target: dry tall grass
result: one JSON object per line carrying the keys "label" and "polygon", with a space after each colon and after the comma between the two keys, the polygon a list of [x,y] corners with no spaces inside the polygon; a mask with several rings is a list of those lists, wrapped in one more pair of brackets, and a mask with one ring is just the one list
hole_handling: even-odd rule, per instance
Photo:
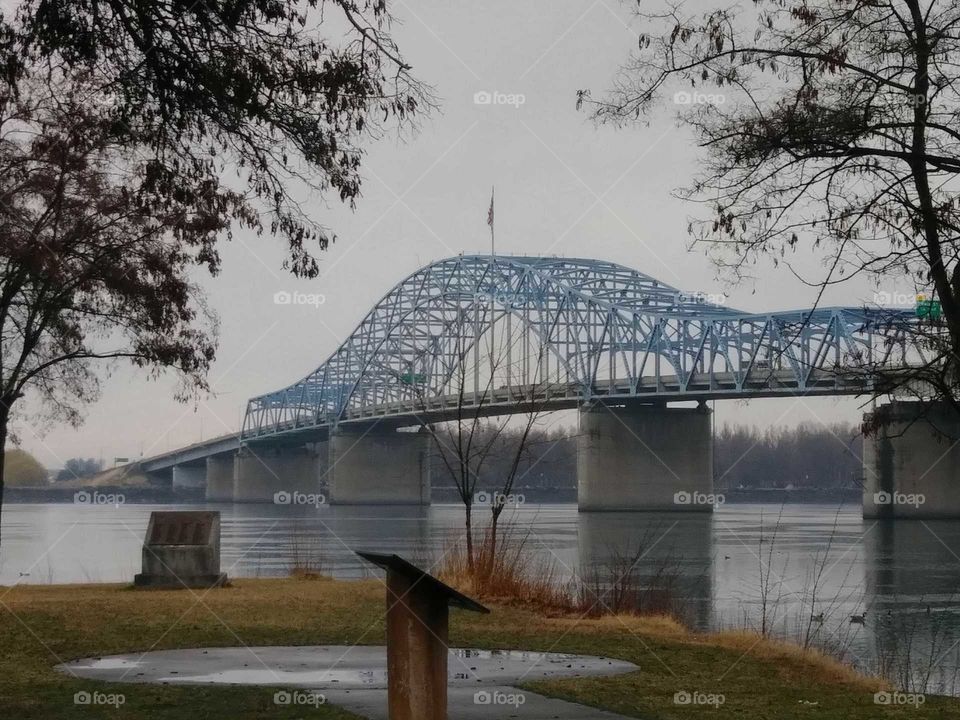
{"label": "dry tall grass", "polygon": [[321,538],[302,530],[299,526],[295,525],[291,534],[288,539],[289,547],[289,555],[288,572],[291,577],[309,580],[328,579],[324,573],[325,563],[324,550]]}
{"label": "dry tall grass", "polygon": [[551,614],[575,612],[576,602],[555,563],[537,558],[528,548],[529,535],[521,534],[512,526],[500,530],[494,547],[493,536],[489,528],[484,531],[479,543],[475,543],[473,563],[471,567],[464,543],[460,542],[446,548],[438,575],[447,583],[468,595],[505,604],[524,607]]}
{"label": "dry tall grass", "polygon": [[592,568],[585,577],[567,578],[559,562],[546,559],[532,551],[530,535],[513,525],[500,529],[495,546],[488,527],[475,545],[475,557],[471,567],[464,543],[459,542],[446,549],[439,573],[445,582],[465,593],[479,598],[530,609],[554,616],[569,615],[594,618],[612,616],[667,617],[677,621],[681,616],[676,586],[677,570],[672,560],[666,560],[650,574],[641,574],[637,569],[637,558],[624,556],[600,567]]}
{"label": "dry tall grass", "polygon": [[610,615],[664,616],[680,621],[686,616],[681,586],[682,574],[679,559],[672,555],[652,557],[650,551],[660,536],[660,531],[645,533],[628,552],[613,547],[609,549],[608,558],[601,564],[585,570],[577,581],[578,604],[582,612],[591,617]]}
{"label": "dry tall grass", "polygon": [[[529,537],[512,528],[497,543],[497,551],[492,555],[489,533],[478,543],[472,571],[463,544],[457,544],[447,549],[438,574],[444,581],[465,593],[487,601],[534,611],[566,625],[580,633],[629,631],[633,635],[674,641],[700,647],[721,647],[777,664],[794,664],[808,676],[822,682],[847,684],[872,692],[887,686],[880,678],[863,675],[852,667],[812,647],[805,648],[793,642],[766,637],[752,631],[695,632],[681,622],[674,590],[676,582],[666,579],[661,587],[628,571],[618,560],[606,569],[617,577],[594,574],[589,582],[578,580],[566,581],[555,564],[537,559],[529,546]],[[654,573],[653,577],[665,578],[676,566],[664,564],[663,570]]]}

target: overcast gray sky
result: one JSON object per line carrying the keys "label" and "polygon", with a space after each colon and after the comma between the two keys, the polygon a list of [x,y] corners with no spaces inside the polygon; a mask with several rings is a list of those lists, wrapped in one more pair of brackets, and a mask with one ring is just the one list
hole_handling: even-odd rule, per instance
{"label": "overcast gray sky", "polygon": [[[754,311],[810,306],[815,294],[784,270],[760,266],[755,283],[723,286],[702,250],[687,252],[687,219],[702,210],[670,196],[696,172],[698,153],[690,135],[675,123],[672,103],[646,128],[595,127],[586,114],[575,109],[575,92],[582,87],[602,92],[635,45],[640,22],[618,1],[499,0],[473,4],[420,0],[412,4],[394,3],[395,37],[420,78],[434,86],[442,106],[410,139],[385,138],[368,149],[363,195],[355,211],[315,198],[308,207],[314,218],[336,231],[339,241],[320,257],[320,278],[297,282],[280,268],[285,252],[280,242],[241,233],[222,248],[224,267],[221,277],[201,280],[221,321],[220,351],[210,377],[214,395],[195,405],[172,400],[173,378],[150,381],[141,373],[121,366],[105,381],[102,399],[89,407],[84,427],[16,425],[25,447],[51,468],[74,456],[104,457],[148,455],[238,429],[246,398],[293,383],[319,365],[354,328],[374,303],[405,276],[433,259],[490,248],[486,216],[491,186],[496,185],[497,252],[587,256],[619,262],[686,290],[727,291],[730,305]],[[718,421],[770,425],[860,419],[859,401],[851,399],[804,399],[717,403]],[[273,294],[279,290],[321,293],[326,299],[321,306],[274,305]],[[832,289],[829,304],[858,304],[874,292],[865,282]],[[522,105],[475,104],[476,92],[523,94]],[[816,259],[800,257],[800,265],[815,270]]]}

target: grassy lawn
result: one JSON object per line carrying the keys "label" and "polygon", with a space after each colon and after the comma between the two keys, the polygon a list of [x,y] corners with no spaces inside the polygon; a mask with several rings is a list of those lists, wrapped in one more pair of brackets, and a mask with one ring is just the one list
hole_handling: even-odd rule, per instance
{"label": "grassy lawn", "polygon": [[[384,590],[379,581],[347,582],[302,579],[260,580],[235,580],[232,587],[205,593],[137,591],[118,585],[36,586],[0,587],[0,718],[249,718],[350,718],[355,716],[326,705],[316,708],[274,706],[272,688],[216,688],[97,683],[54,672],[53,665],[74,658],[155,649],[219,646],[298,644],[384,644]],[[453,611],[450,638],[454,645],[560,651],[618,657],[638,664],[639,671],[618,677],[549,681],[529,684],[530,689],[639,718],[741,718],[752,719],[833,718],[848,720],[883,718],[960,718],[960,701],[928,697],[922,708],[877,706],[872,696],[884,684],[861,677],[834,662],[741,634],[694,635],[666,620],[613,617],[590,620],[547,616],[527,610],[490,603],[494,612],[486,616]],[[124,694],[122,707],[74,705],[73,694],[82,690]],[[673,703],[676,692],[723,693],[726,701],[717,708]]]}

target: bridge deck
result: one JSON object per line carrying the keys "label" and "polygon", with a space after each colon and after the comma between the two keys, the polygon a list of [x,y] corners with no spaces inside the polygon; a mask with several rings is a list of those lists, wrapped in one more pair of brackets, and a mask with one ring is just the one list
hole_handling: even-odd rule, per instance
{"label": "bridge deck", "polygon": [[[845,396],[861,395],[873,391],[873,383],[821,371],[812,373],[800,389],[793,371],[779,369],[766,372],[739,385],[733,373],[715,373],[701,380],[694,377],[684,386],[676,376],[644,377],[635,389],[628,380],[619,380],[595,386],[590,397],[583,397],[577,383],[503,387],[493,389],[486,393],[451,394],[414,401],[398,401],[366,407],[346,409],[338,425],[360,425],[387,420],[399,427],[455,420],[460,416],[468,417],[545,412],[574,408],[586,401],[595,400],[634,402],[698,401],[768,397]],[[278,423],[275,431],[245,437],[244,442],[261,440],[279,435],[325,436],[331,424],[305,417],[299,422]]]}

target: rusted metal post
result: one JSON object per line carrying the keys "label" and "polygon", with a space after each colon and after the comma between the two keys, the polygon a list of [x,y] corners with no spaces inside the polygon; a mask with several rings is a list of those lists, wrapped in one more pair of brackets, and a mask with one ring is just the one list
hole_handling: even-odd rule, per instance
{"label": "rusted metal post", "polygon": [[388,707],[390,720],[447,720],[448,619],[450,605],[487,614],[489,610],[398,556],[362,552],[358,555],[386,570]]}
{"label": "rusted metal post", "polygon": [[447,599],[421,587],[407,576],[396,572],[387,572],[387,665],[389,692],[389,716],[391,720],[445,720],[447,716],[447,686],[448,612]]}

